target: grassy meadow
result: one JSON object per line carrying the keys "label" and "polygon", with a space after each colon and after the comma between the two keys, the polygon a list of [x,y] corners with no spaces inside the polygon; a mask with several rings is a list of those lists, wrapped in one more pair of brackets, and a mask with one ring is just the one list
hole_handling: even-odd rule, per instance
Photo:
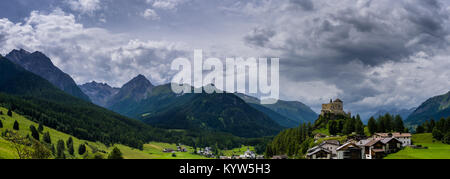
{"label": "grassy meadow", "polygon": [[450,159],[450,145],[444,144],[443,143],[432,138],[432,134],[431,133],[428,133],[424,134],[415,134],[412,136],[412,140],[414,145],[421,145],[424,147],[428,147],[428,149],[413,149],[408,147],[402,150],[397,153],[388,155],[385,159]]}
{"label": "grassy meadow", "polygon": [[[86,157],[78,154],[78,146],[81,144],[88,144],[86,147],[89,154],[88,158],[93,158],[94,152],[98,155],[102,155],[105,159],[109,152],[115,147],[120,149],[125,159],[204,159],[205,157],[198,155],[192,154],[193,150],[192,147],[182,146],[187,148],[188,152],[175,152],[176,157],[172,157],[172,153],[164,153],[161,151],[165,148],[177,149],[176,144],[172,144],[153,142],[144,145],[144,149],[143,151],[119,144],[112,147],[108,147],[100,142],[96,142],[81,140],[68,134],[44,126],[44,131],[40,135],[41,142],[44,133],[49,132],[51,137],[51,142],[56,146],[58,140],[62,140],[67,141],[69,137],[72,137],[74,145],[75,152],[73,156],[66,151],[66,158],[71,159],[82,159]],[[0,129],[0,134],[6,130],[13,130],[14,121],[18,120],[19,126],[19,130],[17,131],[21,136],[31,135],[30,125],[34,125],[37,129],[38,124],[18,114],[13,112],[12,117],[7,116],[7,109],[0,107],[0,111],[4,114],[0,115],[0,119],[4,127]],[[18,157],[11,143],[0,136],[0,159],[17,159]]]}

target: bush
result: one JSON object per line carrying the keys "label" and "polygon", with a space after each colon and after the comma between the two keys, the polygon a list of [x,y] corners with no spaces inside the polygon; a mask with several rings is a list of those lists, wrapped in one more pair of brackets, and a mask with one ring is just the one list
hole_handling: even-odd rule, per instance
{"label": "bush", "polygon": [[116,146],[112,151],[108,157],[108,159],[123,159],[123,157],[121,152]]}
{"label": "bush", "polygon": [[442,140],[443,136],[444,137],[442,133],[439,129],[435,128],[435,130],[434,128],[432,132],[433,138],[434,138],[438,140]]}
{"label": "bush", "polygon": [[443,138],[443,143],[450,144],[450,132],[447,132],[445,136]]}

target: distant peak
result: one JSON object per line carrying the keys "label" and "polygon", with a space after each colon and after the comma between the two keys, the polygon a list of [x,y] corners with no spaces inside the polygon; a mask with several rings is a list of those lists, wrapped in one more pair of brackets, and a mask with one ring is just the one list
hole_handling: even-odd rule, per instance
{"label": "distant peak", "polygon": [[153,85],[144,75],[140,74],[139,75],[135,77],[126,84],[123,86],[129,86],[127,85],[133,84],[146,85],[152,87],[153,87]]}
{"label": "distant peak", "polygon": [[18,53],[29,54],[31,53],[23,49],[18,49],[20,50],[15,49],[10,52],[12,53]]}

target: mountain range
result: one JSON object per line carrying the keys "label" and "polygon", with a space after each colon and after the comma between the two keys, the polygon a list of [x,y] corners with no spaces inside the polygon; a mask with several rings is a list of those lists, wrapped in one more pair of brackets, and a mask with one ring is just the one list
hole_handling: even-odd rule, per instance
{"label": "mountain range", "polygon": [[45,79],[0,56],[0,105],[6,107],[27,117],[34,122],[41,123],[52,128],[74,136],[78,138],[93,141],[99,141],[106,144],[115,143],[119,143],[134,147],[138,147],[142,145],[142,141],[150,141],[155,137],[162,135],[161,138],[165,135],[163,131],[155,129],[139,121],[127,118],[86,101],[70,95],[62,91]]}
{"label": "mountain range", "polygon": [[22,49],[20,50],[14,50],[9,53],[5,57],[14,63],[35,74],[45,79],[63,91],[73,96],[77,97],[86,101],[90,101],[89,97],[81,91],[75,82],[69,75],[65,73],[55,66],[52,62],[47,56],[40,52],[35,52],[31,53]]}
{"label": "mountain range", "polygon": [[87,94],[93,103],[103,107],[106,107],[107,103],[110,99],[110,98],[118,93],[120,89],[118,88],[114,88],[105,83],[98,83],[94,81],[93,82],[87,83],[83,85],[79,86],[83,93]]}
{"label": "mountain range", "polygon": [[[74,99],[78,98],[85,101],[84,105],[112,116],[118,117],[105,111],[103,107],[123,115],[157,127],[172,129],[199,130],[228,133],[241,137],[257,137],[274,135],[284,128],[298,127],[301,123],[314,122],[318,115],[309,107],[301,102],[280,100],[275,104],[261,104],[258,98],[239,93],[189,94],[176,94],[171,91],[170,84],[154,86],[144,75],[139,75],[129,81],[120,88],[114,88],[105,83],[92,82],[77,86],[71,77],[56,67],[47,56],[39,52],[32,53],[22,50],[14,50],[2,59],[2,68],[0,82],[0,91],[9,95],[29,96],[35,104],[43,98],[49,98],[54,103],[61,103],[70,109],[70,104],[77,106],[83,103]],[[449,93],[429,99],[416,109],[404,110],[380,110],[373,116],[382,115],[388,113],[401,115],[410,124],[417,124],[432,118],[449,117]],[[85,118],[86,114],[77,114],[79,118]],[[91,101],[101,107],[88,103]],[[69,98],[70,95],[77,98]],[[76,130],[71,128],[72,132]]]}

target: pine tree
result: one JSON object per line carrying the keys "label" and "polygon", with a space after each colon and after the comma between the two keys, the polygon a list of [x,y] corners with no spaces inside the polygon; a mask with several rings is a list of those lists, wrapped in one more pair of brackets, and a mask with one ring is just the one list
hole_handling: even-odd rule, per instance
{"label": "pine tree", "polygon": [[355,132],[359,135],[365,135],[364,132],[364,125],[360,118],[357,117],[356,122],[355,129],[356,127]]}
{"label": "pine tree", "polygon": [[123,157],[121,152],[116,146],[112,151],[108,157],[108,159],[123,159]]}
{"label": "pine tree", "polygon": [[86,151],[86,146],[84,144],[80,144],[78,148],[78,153],[79,155],[83,155]]}
{"label": "pine tree", "polygon": [[3,125],[1,119],[0,122],[0,128],[3,128]]}
{"label": "pine tree", "polygon": [[18,120],[16,120],[13,125],[13,129],[15,130],[19,130],[19,123],[16,121]]}
{"label": "pine tree", "polygon": [[13,114],[12,113],[11,109],[8,109],[7,115],[11,117],[12,117]]}
{"label": "pine tree", "polygon": [[50,134],[51,133],[48,132],[44,133],[43,140],[45,143],[51,144],[51,139]]}
{"label": "pine tree", "polygon": [[72,137],[69,137],[66,143],[67,147],[68,149],[69,147],[69,145],[73,144],[73,140]]}
{"label": "pine tree", "polygon": [[421,134],[419,133],[424,133],[425,131],[424,127],[421,125],[419,125],[416,129],[416,133]]}
{"label": "pine tree", "polygon": [[70,136],[67,142],[67,148],[70,155],[74,155],[74,151],[73,142],[72,136],[71,138]]}
{"label": "pine tree", "polygon": [[375,132],[376,134],[377,128],[376,120],[372,117],[371,117],[368,122],[368,128],[371,135],[373,135]]}
{"label": "pine tree", "polygon": [[43,124],[41,123],[39,123],[38,130],[41,134],[42,133],[44,129]]}
{"label": "pine tree", "polygon": [[34,125],[30,125],[31,136],[36,140],[39,141],[40,140],[39,133],[36,129]]}
{"label": "pine tree", "polygon": [[57,147],[56,151],[57,153],[56,158],[59,159],[65,159],[65,155],[64,153],[65,149],[65,145],[63,140],[59,140],[57,143]]}
{"label": "pine tree", "polygon": [[395,128],[394,126],[395,132],[403,132],[405,127],[404,126],[403,120],[402,119],[400,115],[396,115],[395,120]]}

